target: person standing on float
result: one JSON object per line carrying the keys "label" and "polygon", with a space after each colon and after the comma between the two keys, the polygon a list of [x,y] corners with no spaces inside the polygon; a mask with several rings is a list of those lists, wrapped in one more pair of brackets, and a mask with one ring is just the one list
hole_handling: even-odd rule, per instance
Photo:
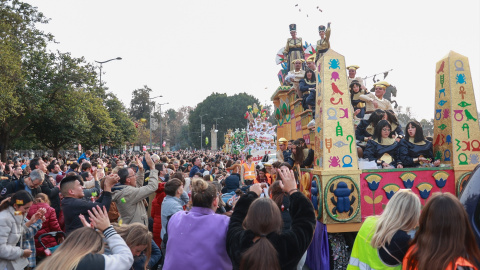
{"label": "person standing on float", "polygon": [[[283,54],[285,55],[285,59],[287,59],[287,71],[293,71],[294,69],[293,61],[297,59],[304,59],[304,55],[302,43],[302,38],[298,37],[297,38],[296,28],[296,24],[290,24],[289,26],[290,30],[291,38],[288,38]],[[301,68],[304,69],[304,67]]]}
{"label": "person standing on float", "polygon": [[318,60],[325,52],[327,52],[330,47],[329,39],[331,34],[330,25],[331,23],[329,22],[326,29],[324,25],[319,25],[319,34],[321,38],[321,39],[317,41],[316,52],[317,50],[315,62],[316,64]]}

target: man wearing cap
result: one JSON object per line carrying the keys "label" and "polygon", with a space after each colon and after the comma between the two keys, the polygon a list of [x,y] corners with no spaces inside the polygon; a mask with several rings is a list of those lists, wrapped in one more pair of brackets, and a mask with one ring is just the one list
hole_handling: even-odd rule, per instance
{"label": "man wearing cap", "polygon": [[355,80],[361,85],[361,89],[366,90],[363,79],[360,77],[356,77],[356,70],[360,67],[356,65],[352,65],[347,67],[348,73],[347,82],[348,80],[348,85],[351,85],[354,80]]}
{"label": "man wearing cap", "polygon": [[291,154],[289,150],[287,148],[288,141],[284,138],[280,138],[279,141],[279,146],[280,150],[278,152],[277,150],[276,156],[277,160],[281,162],[285,162],[290,156]]}
{"label": "man wearing cap", "polygon": [[316,64],[318,60],[325,52],[327,52],[330,47],[329,39],[331,34],[330,25],[331,23],[329,22],[326,29],[324,25],[319,25],[319,34],[321,38],[321,39],[317,41],[316,52],[317,50],[315,61]]}
{"label": "man wearing cap", "polygon": [[314,54],[310,56],[307,59],[307,68],[312,71],[315,72],[316,68],[315,63],[316,54]]}
{"label": "man wearing cap", "polygon": [[287,70],[290,71],[294,70],[294,66],[293,61],[297,59],[304,59],[304,55],[302,42],[302,38],[296,36],[296,24],[290,24],[289,26],[291,37],[292,38],[288,38],[283,54],[284,54],[286,59],[287,59]]}
{"label": "man wearing cap", "polygon": [[359,99],[365,101],[366,103],[366,114],[371,114],[374,110],[378,109],[387,110],[393,110],[393,108],[389,100],[383,98],[386,89],[390,84],[385,81],[381,81],[374,84],[375,89],[375,93],[369,93],[364,95],[360,95]]}

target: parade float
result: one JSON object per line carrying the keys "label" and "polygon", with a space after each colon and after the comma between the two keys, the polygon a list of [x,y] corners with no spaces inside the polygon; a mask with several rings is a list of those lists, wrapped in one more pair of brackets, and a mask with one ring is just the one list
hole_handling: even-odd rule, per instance
{"label": "parade float", "polygon": [[[366,217],[381,214],[385,206],[394,193],[400,189],[410,189],[418,195],[424,205],[434,192],[449,192],[459,197],[473,170],[480,161],[480,131],[477,116],[477,111],[468,58],[452,51],[433,66],[435,77],[435,97],[433,151],[436,159],[441,161],[440,167],[428,167],[393,169],[360,169],[354,128],[354,112],[350,102],[350,96],[345,59],[341,54],[329,49],[323,53],[315,63],[316,92],[315,111],[302,108],[302,99],[298,97],[295,83],[286,83],[285,79],[292,71],[282,63],[282,69],[278,74],[280,85],[270,99],[274,102],[274,113],[277,123],[277,138],[285,138],[289,140],[304,138],[306,143],[315,153],[313,168],[305,169],[296,168],[299,175],[300,189],[313,203],[317,218],[317,232],[308,253],[307,262],[321,259],[319,254],[326,251],[319,249],[332,234],[358,231]],[[308,125],[313,118],[315,114],[314,127]],[[321,231],[329,232],[328,238]],[[313,270],[318,268],[309,265]]]}
{"label": "parade float", "polygon": [[225,153],[228,153],[240,155],[252,155],[255,163],[259,161],[267,154],[271,154],[276,152],[276,126],[267,121],[268,111],[261,106],[260,108],[255,104],[248,106],[243,118],[248,119],[247,127],[241,130],[237,129],[234,131],[229,129],[225,135],[225,142],[222,148]]}

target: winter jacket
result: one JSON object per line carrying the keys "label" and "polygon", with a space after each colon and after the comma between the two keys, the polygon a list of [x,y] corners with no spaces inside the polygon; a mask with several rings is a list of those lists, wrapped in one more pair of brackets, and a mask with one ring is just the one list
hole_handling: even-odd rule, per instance
{"label": "winter jacket", "polygon": [[18,259],[23,255],[23,249],[18,246],[16,246],[20,239],[24,228],[22,226],[23,221],[24,217],[21,215],[14,215],[15,210],[11,205],[8,208],[0,212],[0,269],[12,269],[11,261]]}
{"label": "winter jacket", "polygon": [[187,192],[183,192],[180,198],[174,197],[175,196],[166,195],[162,203],[161,209],[161,213],[162,225],[161,235],[160,235],[162,239],[166,231],[166,224],[168,220],[168,216],[169,217],[176,213],[176,212],[183,211],[183,206],[187,204],[189,200],[188,194],[185,193]]}
{"label": "winter jacket", "polygon": [[234,191],[239,188],[240,188],[240,175],[237,173],[233,173],[225,179],[225,185],[227,189],[227,193]]}
{"label": "winter jacket", "polygon": [[165,182],[161,182],[160,184],[159,182],[158,188],[156,192],[156,195],[152,203],[151,211],[151,215],[154,220],[153,227],[153,238],[158,247],[159,245],[160,247],[162,240],[160,236],[160,235],[162,227],[161,212],[161,206],[166,195],[164,191]]}
{"label": "winter jacket", "polygon": [[67,235],[76,229],[83,227],[83,225],[79,217],[80,214],[83,214],[88,221],[89,216],[88,211],[94,207],[99,206],[102,208],[105,206],[108,212],[112,198],[111,192],[104,191],[100,197],[96,202],[87,201],[83,199],[79,199],[71,197],[65,197],[62,201],[62,210],[64,215],[65,231]]}
{"label": "winter jacket", "polygon": [[[62,231],[59,224],[55,213],[55,209],[51,207],[46,203],[37,203],[32,205],[28,212],[27,217],[29,220],[40,208],[44,208],[47,210],[45,214],[45,219],[46,219],[41,228],[35,235],[35,245],[37,253],[37,256],[44,256],[44,249],[38,240],[39,236],[45,233],[58,231]],[[47,247],[53,247],[57,245],[56,238],[49,236],[47,236],[42,239],[43,244]]]}
{"label": "winter jacket", "polygon": [[158,189],[158,170],[152,169],[149,176],[148,185],[143,186],[142,178],[137,178],[136,187],[124,185],[115,186],[112,190],[112,200],[116,203],[118,211],[124,224],[129,224],[137,222],[148,226],[148,218],[146,209],[142,201]]}
{"label": "winter jacket", "polygon": [[[280,234],[272,232],[265,236],[276,249],[281,269],[296,269],[300,260],[312,241],[316,223],[315,215],[312,203],[300,192],[295,192],[290,195],[290,214],[292,218],[291,230],[284,231]],[[239,269],[242,254],[254,244],[253,240],[256,235],[250,230],[244,230],[243,223],[251,203],[259,196],[253,192],[249,192],[240,198],[231,217],[227,234],[227,251],[232,263],[234,269]]]}
{"label": "winter jacket", "polygon": [[[59,188],[54,186],[50,181],[44,180],[41,186],[31,190],[31,194],[34,198],[38,193],[43,193],[47,195],[51,202],[52,207],[55,209],[57,218],[60,212],[60,207]],[[1,194],[0,192],[0,197],[5,196],[9,194],[14,193],[20,190],[25,190],[26,185],[23,178],[19,179],[21,180],[12,181],[6,185],[6,187],[2,189]]]}

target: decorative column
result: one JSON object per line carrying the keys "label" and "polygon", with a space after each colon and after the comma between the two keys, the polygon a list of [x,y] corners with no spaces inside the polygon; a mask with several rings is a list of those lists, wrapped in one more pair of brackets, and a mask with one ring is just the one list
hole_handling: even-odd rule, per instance
{"label": "decorative column", "polygon": [[477,110],[470,70],[468,58],[455,52],[451,51],[446,57],[437,62],[435,72],[435,100],[434,135],[434,154],[437,159],[440,159],[442,164],[446,164],[454,168],[457,191],[461,191],[463,182],[469,179],[471,172],[480,161],[480,133]]}
{"label": "decorative column", "polygon": [[218,150],[217,147],[217,135],[218,131],[216,132],[215,133],[216,127],[214,124],[211,130],[211,146],[212,144],[211,149],[214,150]]}
{"label": "decorative column", "polygon": [[352,222],[361,222],[360,203],[360,171],[358,167],[358,162],[353,122],[353,109],[350,102],[350,95],[348,86],[345,58],[330,48],[317,62],[316,78],[317,84],[315,142],[315,149],[314,174],[320,175],[321,185],[319,198],[323,199],[322,209],[319,209],[319,216],[322,212],[322,222],[326,224]]}

